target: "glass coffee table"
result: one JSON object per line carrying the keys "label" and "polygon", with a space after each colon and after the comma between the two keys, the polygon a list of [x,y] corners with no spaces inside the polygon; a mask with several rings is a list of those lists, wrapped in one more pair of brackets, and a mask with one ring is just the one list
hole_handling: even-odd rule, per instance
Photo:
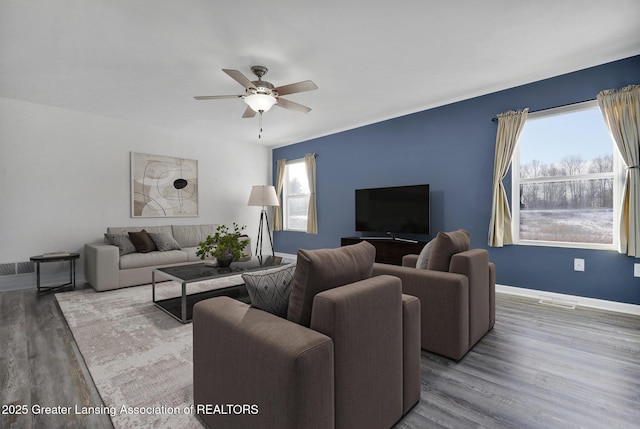
{"label": "glass coffee table", "polygon": [[[244,284],[225,286],[215,289],[191,294],[187,294],[187,284],[226,277],[273,268],[283,265],[282,258],[270,256],[265,258],[255,257],[242,261],[233,262],[230,267],[222,268],[209,263],[200,263],[159,268],[152,270],[152,298],[154,304],[182,323],[187,323],[192,320],[193,308],[194,304],[202,300],[220,296],[226,296],[250,303],[248,293]],[[181,283],[181,296],[156,300],[156,276],[164,277]]]}

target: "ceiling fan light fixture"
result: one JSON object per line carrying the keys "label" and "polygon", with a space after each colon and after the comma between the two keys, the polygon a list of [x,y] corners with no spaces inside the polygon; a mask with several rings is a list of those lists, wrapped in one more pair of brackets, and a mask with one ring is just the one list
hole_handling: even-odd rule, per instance
{"label": "ceiling fan light fixture", "polygon": [[245,103],[250,106],[253,111],[257,112],[266,112],[277,102],[276,98],[270,95],[264,94],[250,94],[244,98]]}

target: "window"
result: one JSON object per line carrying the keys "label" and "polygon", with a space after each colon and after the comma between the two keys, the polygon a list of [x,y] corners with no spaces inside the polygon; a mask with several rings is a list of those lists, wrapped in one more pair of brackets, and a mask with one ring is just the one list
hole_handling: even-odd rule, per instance
{"label": "window", "polygon": [[623,181],[622,170],[623,164],[602,117],[596,101],[530,114],[520,137],[512,163],[512,206],[514,243],[523,244],[601,249],[613,249],[617,247],[618,233],[619,194]]}
{"label": "window", "polygon": [[306,170],[304,159],[291,160],[287,162],[285,169],[283,188],[283,226],[285,230],[298,231],[306,231],[307,227],[307,223],[310,192]]}

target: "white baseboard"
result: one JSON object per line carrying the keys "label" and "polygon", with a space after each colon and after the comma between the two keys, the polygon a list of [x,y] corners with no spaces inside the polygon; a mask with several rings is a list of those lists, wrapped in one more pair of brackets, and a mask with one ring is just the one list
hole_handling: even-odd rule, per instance
{"label": "white baseboard", "polygon": [[19,290],[27,289],[31,288],[36,289],[36,277],[35,273],[29,273],[27,274],[23,274],[4,276],[0,277],[0,292]]}
{"label": "white baseboard", "polygon": [[[567,307],[572,305],[622,313],[640,316],[640,305],[631,304],[605,300],[570,295],[524,288],[496,284],[496,292],[513,295],[534,298],[540,300],[550,301],[552,304]],[[288,259],[297,260],[297,255],[276,252],[276,255]]]}
{"label": "white baseboard", "polygon": [[557,302],[564,307],[568,303],[579,306],[640,316],[640,305],[631,304],[584,297],[570,295],[509,286],[496,284],[496,292],[538,299],[542,299],[546,301]]}
{"label": "white baseboard", "polygon": [[[640,305],[630,304],[604,300],[557,293],[496,284],[496,292],[513,295],[547,300],[565,305],[568,303],[579,306],[623,313],[640,316]],[[26,274],[22,275],[10,276],[4,278],[0,277],[0,292],[28,289],[32,288],[36,289],[35,280],[35,274]],[[67,282],[69,279],[67,274],[62,274],[47,278],[47,283],[54,283],[59,284]],[[296,254],[291,254],[276,252],[275,254],[288,260],[294,261],[298,258]],[[82,276],[78,276],[76,280],[77,285],[85,284],[86,280]]]}
{"label": "white baseboard", "polygon": [[275,256],[278,256],[283,258],[283,259],[296,261],[297,259],[297,255],[295,254],[290,254],[278,252],[275,252]]}

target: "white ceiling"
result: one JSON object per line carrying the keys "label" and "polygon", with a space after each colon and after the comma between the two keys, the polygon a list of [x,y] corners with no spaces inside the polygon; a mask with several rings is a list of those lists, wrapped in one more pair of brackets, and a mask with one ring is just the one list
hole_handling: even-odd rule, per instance
{"label": "white ceiling", "polygon": [[[272,146],[286,145],[623,58],[640,54],[640,1],[636,0],[440,0],[366,1],[226,0],[0,0],[0,96],[111,117],[188,133],[203,133],[223,142],[251,142]],[[220,69],[237,69],[253,79],[249,66],[257,64],[270,68],[265,78],[276,86],[311,79],[320,89],[284,97],[314,109],[305,115],[276,107],[263,116],[263,139],[258,140],[258,118],[241,119],[246,105],[239,99],[195,101],[193,95],[243,94],[243,88]]]}

